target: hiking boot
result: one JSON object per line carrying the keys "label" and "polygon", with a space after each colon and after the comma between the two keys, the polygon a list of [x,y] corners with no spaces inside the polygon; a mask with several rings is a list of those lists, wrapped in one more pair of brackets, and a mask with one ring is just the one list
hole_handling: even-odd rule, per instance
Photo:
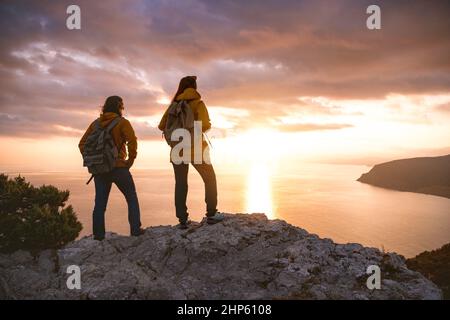
{"label": "hiking boot", "polygon": [[214,224],[223,221],[225,217],[223,213],[217,212],[212,216],[207,216],[207,223],[210,224]]}
{"label": "hiking boot", "polygon": [[137,237],[142,235],[145,234],[145,229],[141,228],[139,228],[138,232],[135,232],[131,233],[131,236],[133,236]]}
{"label": "hiking boot", "polygon": [[180,222],[177,226],[178,229],[184,230],[188,229],[190,224],[191,224],[191,220],[187,220],[186,222]]}

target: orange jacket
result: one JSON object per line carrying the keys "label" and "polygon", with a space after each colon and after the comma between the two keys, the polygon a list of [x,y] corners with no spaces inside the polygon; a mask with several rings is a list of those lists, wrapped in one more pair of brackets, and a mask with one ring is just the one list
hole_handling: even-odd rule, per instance
{"label": "orange jacket", "polygon": [[[210,119],[205,103],[201,100],[201,96],[195,89],[191,88],[186,88],[184,92],[178,95],[175,100],[176,101],[186,100],[193,112],[195,121],[202,121],[202,131],[205,132],[211,128],[211,124]],[[168,107],[157,127],[162,131],[165,129],[168,115]],[[204,139],[202,142],[202,156],[209,157],[209,148],[207,143]],[[195,149],[193,143],[191,146],[191,161],[194,162],[195,156]]]}
{"label": "orange jacket", "polygon": [[[130,123],[127,119],[123,118],[111,131],[111,134],[119,152],[118,158],[115,167],[127,167],[128,165],[126,161],[127,155],[127,148],[128,150],[128,160],[134,160],[137,155],[137,138],[133,129]],[[108,112],[103,114],[99,117],[102,127],[105,127],[115,118],[119,116],[116,113]],[[90,125],[81,139],[79,143],[79,148],[81,153],[83,153],[85,143],[87,138],[93,130],[95,123],[95,121]]]}
{"label": "orange jacket", "polygon": [[[184,92],[177,96],[175,100],[177,101],[186,100],[193,111],[195,121],[202,121],[202,127],[203,133],[211,128],[211,124],[208,112],[206,107],[204,103],[201,99],[201,95],[193,88],[187,88]],[[158,127],[162,132],[165,128],[168,114],[168,108],[162,118],[158,126]]]}

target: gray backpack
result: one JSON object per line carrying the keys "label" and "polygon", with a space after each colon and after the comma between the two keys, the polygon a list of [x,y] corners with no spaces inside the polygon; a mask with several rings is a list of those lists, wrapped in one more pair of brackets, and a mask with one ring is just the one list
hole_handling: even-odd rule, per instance
{"label": "gray backpack", "polygon": [[168,115],[165,128],[163,134],[168,144],[172,147],[178,143],[177,141],[171,141],[171,137],[174,130],[182,128],[187,130],[192,131],[194,127],[194,115],[189,105],[185,100],[172,102],[168,109]]}
{"label": "gray backpack", "polygon": [[122,117],[115,117],[107,127],[103,128],[98,118],[95,122],[94,128],[86,140],[82,156],[83,156],[83,166],[87,167],[89,171],[92,175],[87,184],[91,181],[94,175],[95,175],[111,172],[115,166],[116,161],[118,157],[118,149],[114,142],[110,131],[118,124]]}

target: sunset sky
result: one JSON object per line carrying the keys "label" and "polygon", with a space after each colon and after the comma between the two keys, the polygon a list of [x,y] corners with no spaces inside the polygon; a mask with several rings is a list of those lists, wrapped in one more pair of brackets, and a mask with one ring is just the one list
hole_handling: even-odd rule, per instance
{"label": "sunset sky", "polygon": [[[410,156],[450,154],[450,1],[247,1],[238,0],[214,1],[199,0],[167,1],[3,1],[0,5],[0,146],[3,151],[0,160],[0,170],[63,170],[82,166],[76,145],[87,126],[94,120],[106,96],[119,95],[124,98],[127,118],[132,122],[140,142],[137,166],[147,167],[160,160],[166,165],[168,150],[156,126],[183,75],[198,75],[199,90],[210,112],[214,129],[210,134],[219,156],[261,156],[277,154],[300,157],[307,160],[373,164],[378,161]],[[77,3],[81,8],[82,30],[66,29],[66,7]],[[382,30],[368,30],[366,9],[372,3],[381,7]]]}

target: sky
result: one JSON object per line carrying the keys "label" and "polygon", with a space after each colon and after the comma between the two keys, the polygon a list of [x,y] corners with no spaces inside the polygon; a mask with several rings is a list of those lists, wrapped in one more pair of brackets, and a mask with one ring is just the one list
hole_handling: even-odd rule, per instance
{"label": "sky", "polygon": [[[139,140],[138,165],[144,167],[167,162],[168,150],[156,126],[174,93],[180,77],[196,74],[200,93],[209,110],[214,129],[210,132],[217,158],[244,161],[249,157],[295,156],[305,160],[330,162],[371,164],[400,157],[450,154],[450,25],[448,1],[349,1],[287,1],[195,0],[173,1],[118,0],[102,1],[1,1],[0,8],[0,146],[3,151],[0,157],[0,170],[61,170],[80,167],[81,159],[76,144],[86,128],[97,117],[106,96],[121,95],[125,103],[126,116],[135,128]],[[375,3],[381,7],[381,30],[368,30],[366,7]],[[68,30],[66,9],[72,3],[81,7],[81,30]]]}

